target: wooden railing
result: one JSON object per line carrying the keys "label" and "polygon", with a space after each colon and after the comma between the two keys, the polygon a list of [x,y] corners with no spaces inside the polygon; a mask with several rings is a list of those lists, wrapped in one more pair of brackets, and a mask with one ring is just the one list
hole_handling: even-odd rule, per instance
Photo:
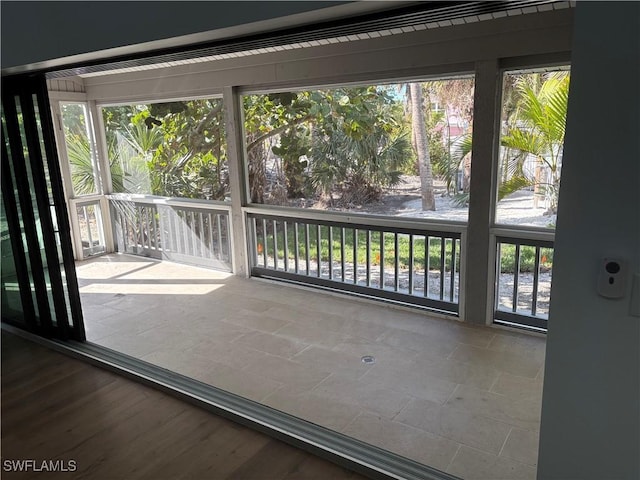
{"label": "wooden railing", "polygon": [[526,327],[541,331],[546,331],[549,307],[554,249],[553,232],[519,232],[508,231],[496,235],[496,243],[497,247],[494,321],[505,325]]}
{"label": "wooden railing", "polygon": [[102,215],[104,204],[104,200],[102,196],[93,195],[69,200],[72,225],[76,226],[73,230],[77,238],[75,238],[76,245],[80,247],[76,254],[79,259],[83,259],[94,255],[98,255],[107,251],[107,247],[104,229]]}
{"label": "wooden railing", "polygon": [[186,199],[172,199],[163,197],[131,195],[108,195],[111,211],[116,251],[132,254],[214,268],[227,271],[232,271],[231,232],[229,214],[230,207],[226,204]]}
{"label": "wooden railing", "polygon": [[251,271],[254,276],[270,277],[373,297],[394,302],[415,305],[455,314],[459,312],[461,241],[465,226],[452,224],[425,225],[423,222],[390,218],[307,212],[254,208],[246,208],[250,240]]}

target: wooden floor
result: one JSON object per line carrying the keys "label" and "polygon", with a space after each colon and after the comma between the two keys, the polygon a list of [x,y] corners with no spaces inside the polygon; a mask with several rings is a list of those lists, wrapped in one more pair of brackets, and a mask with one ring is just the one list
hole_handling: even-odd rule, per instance
{"label": "wooden floor", "polygon": [[[200,409],[160,392],[80,361],[68,357],[3,331],[2,336],[2,478],[12,478],[155,479],[328,479],[363,479],[359,475],[283,443]],[[14,472],[18,460],[34,460],[37,468],[43,471]],[[47,473],[42,461],[60,461],[55,466],[76,472]]]}

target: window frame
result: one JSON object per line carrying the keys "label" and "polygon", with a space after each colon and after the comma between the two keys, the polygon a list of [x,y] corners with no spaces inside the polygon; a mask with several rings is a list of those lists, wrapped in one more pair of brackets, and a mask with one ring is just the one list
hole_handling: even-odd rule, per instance
{"label": "window frame", "polygon": [[[466,64],[457,66],[462,70],[458,71],[449,66],[443,65],[429,68],[430,73],[401,76],[392,75],[386,76],[366,76],[362,79],[331,82],[307,82],[301,81],[280,83],[257,86],[241,86],[237,89],[242,115],[242,137],[243,141],[242,162],[242,167],[248,185],[248,169],[246,146],[245,113],[242,102],[243,97],[251,95],[264,95],[272,93],[300,92],[327,89],[335,89],[349,87],[383,86],[417,82],[422,83],[473,78],[475,83],[476,72],[474,68]],[[351,211],[346,212],[330,210],[262,204],[251,202],[249,186],[247,186],[242,196],[246,206],[255,209],[266,209],[284,213],[303,212],[310,218],[328,218],[332,217],[338,219],[342,216],[357,218],[360,222],[365,222],[369,219],[375,222],[385,219],[394,219],[394,215],[386,215],[374,214]],[[423,217],[402,217],[410,223],[420,222],[433,227],[443,226],[458,227],[465,227],[469,221],[463,221]]]}
{"label": "window frame", "polygon": [[[112,192],[113,185],[111,179],[110,160],[107,149],[106,133],[107,131],[104,122],[104,109],[112,107],[143,105],[159,104],[184,101],[205,100],[218,100],[222,102],[223,106],[223,115],[225,119],[225,127],[227,122],[227,115],[226,111],[229,107],[225,106],[224,95],[221,88],[211,89],[212,94],[204,93],[197,95],[173,96],[153,98],[147,97],[132,97],[132,99],[120,97],[116,97],[107,101],[95,101],[97,114],[96,118],[97,128],[101,136],[100,140],[102,144],[101,146],[104,151],[105,164],[109,177],[109,187],[108,194],[113,197],[122,196],[134,198],[153,197],[158,197],[152,194],[134,194],[123,192]],[[229,206],[231,203],[231,193],[229,192],[228,199],[222,200],[192,199],[200,203],[212,205],[220,205]],[[224,137],[225,145],[229,146],[229,133],[226,128]]]}

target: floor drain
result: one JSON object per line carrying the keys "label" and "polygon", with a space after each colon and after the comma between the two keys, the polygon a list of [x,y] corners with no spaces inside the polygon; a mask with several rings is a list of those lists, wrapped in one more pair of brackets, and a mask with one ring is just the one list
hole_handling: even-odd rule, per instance
{"label": "floor drain", "polygon": [[366,364],[373,364],[375,363],[375,359],[374,357],[369,355],[366,355],[361,358],[361,361]]}

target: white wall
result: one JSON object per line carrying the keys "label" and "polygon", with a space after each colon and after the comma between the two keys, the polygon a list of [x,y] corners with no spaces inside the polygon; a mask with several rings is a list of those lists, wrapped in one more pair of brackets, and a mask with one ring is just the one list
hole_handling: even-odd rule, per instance
{"label": "white wall", "polygon": [[574,27],[571,86],[556,238],[553,286],[550,311],[542,417],[538,479],[640,479],[640,318],[629,315],[631,285],[627,284],[627,296],[621,300],[604,299],[596,294],[596,276],[600,259],[606,255],[627,258],[634,272],[640,272],[640,94],[640,3],[578,2]]}

